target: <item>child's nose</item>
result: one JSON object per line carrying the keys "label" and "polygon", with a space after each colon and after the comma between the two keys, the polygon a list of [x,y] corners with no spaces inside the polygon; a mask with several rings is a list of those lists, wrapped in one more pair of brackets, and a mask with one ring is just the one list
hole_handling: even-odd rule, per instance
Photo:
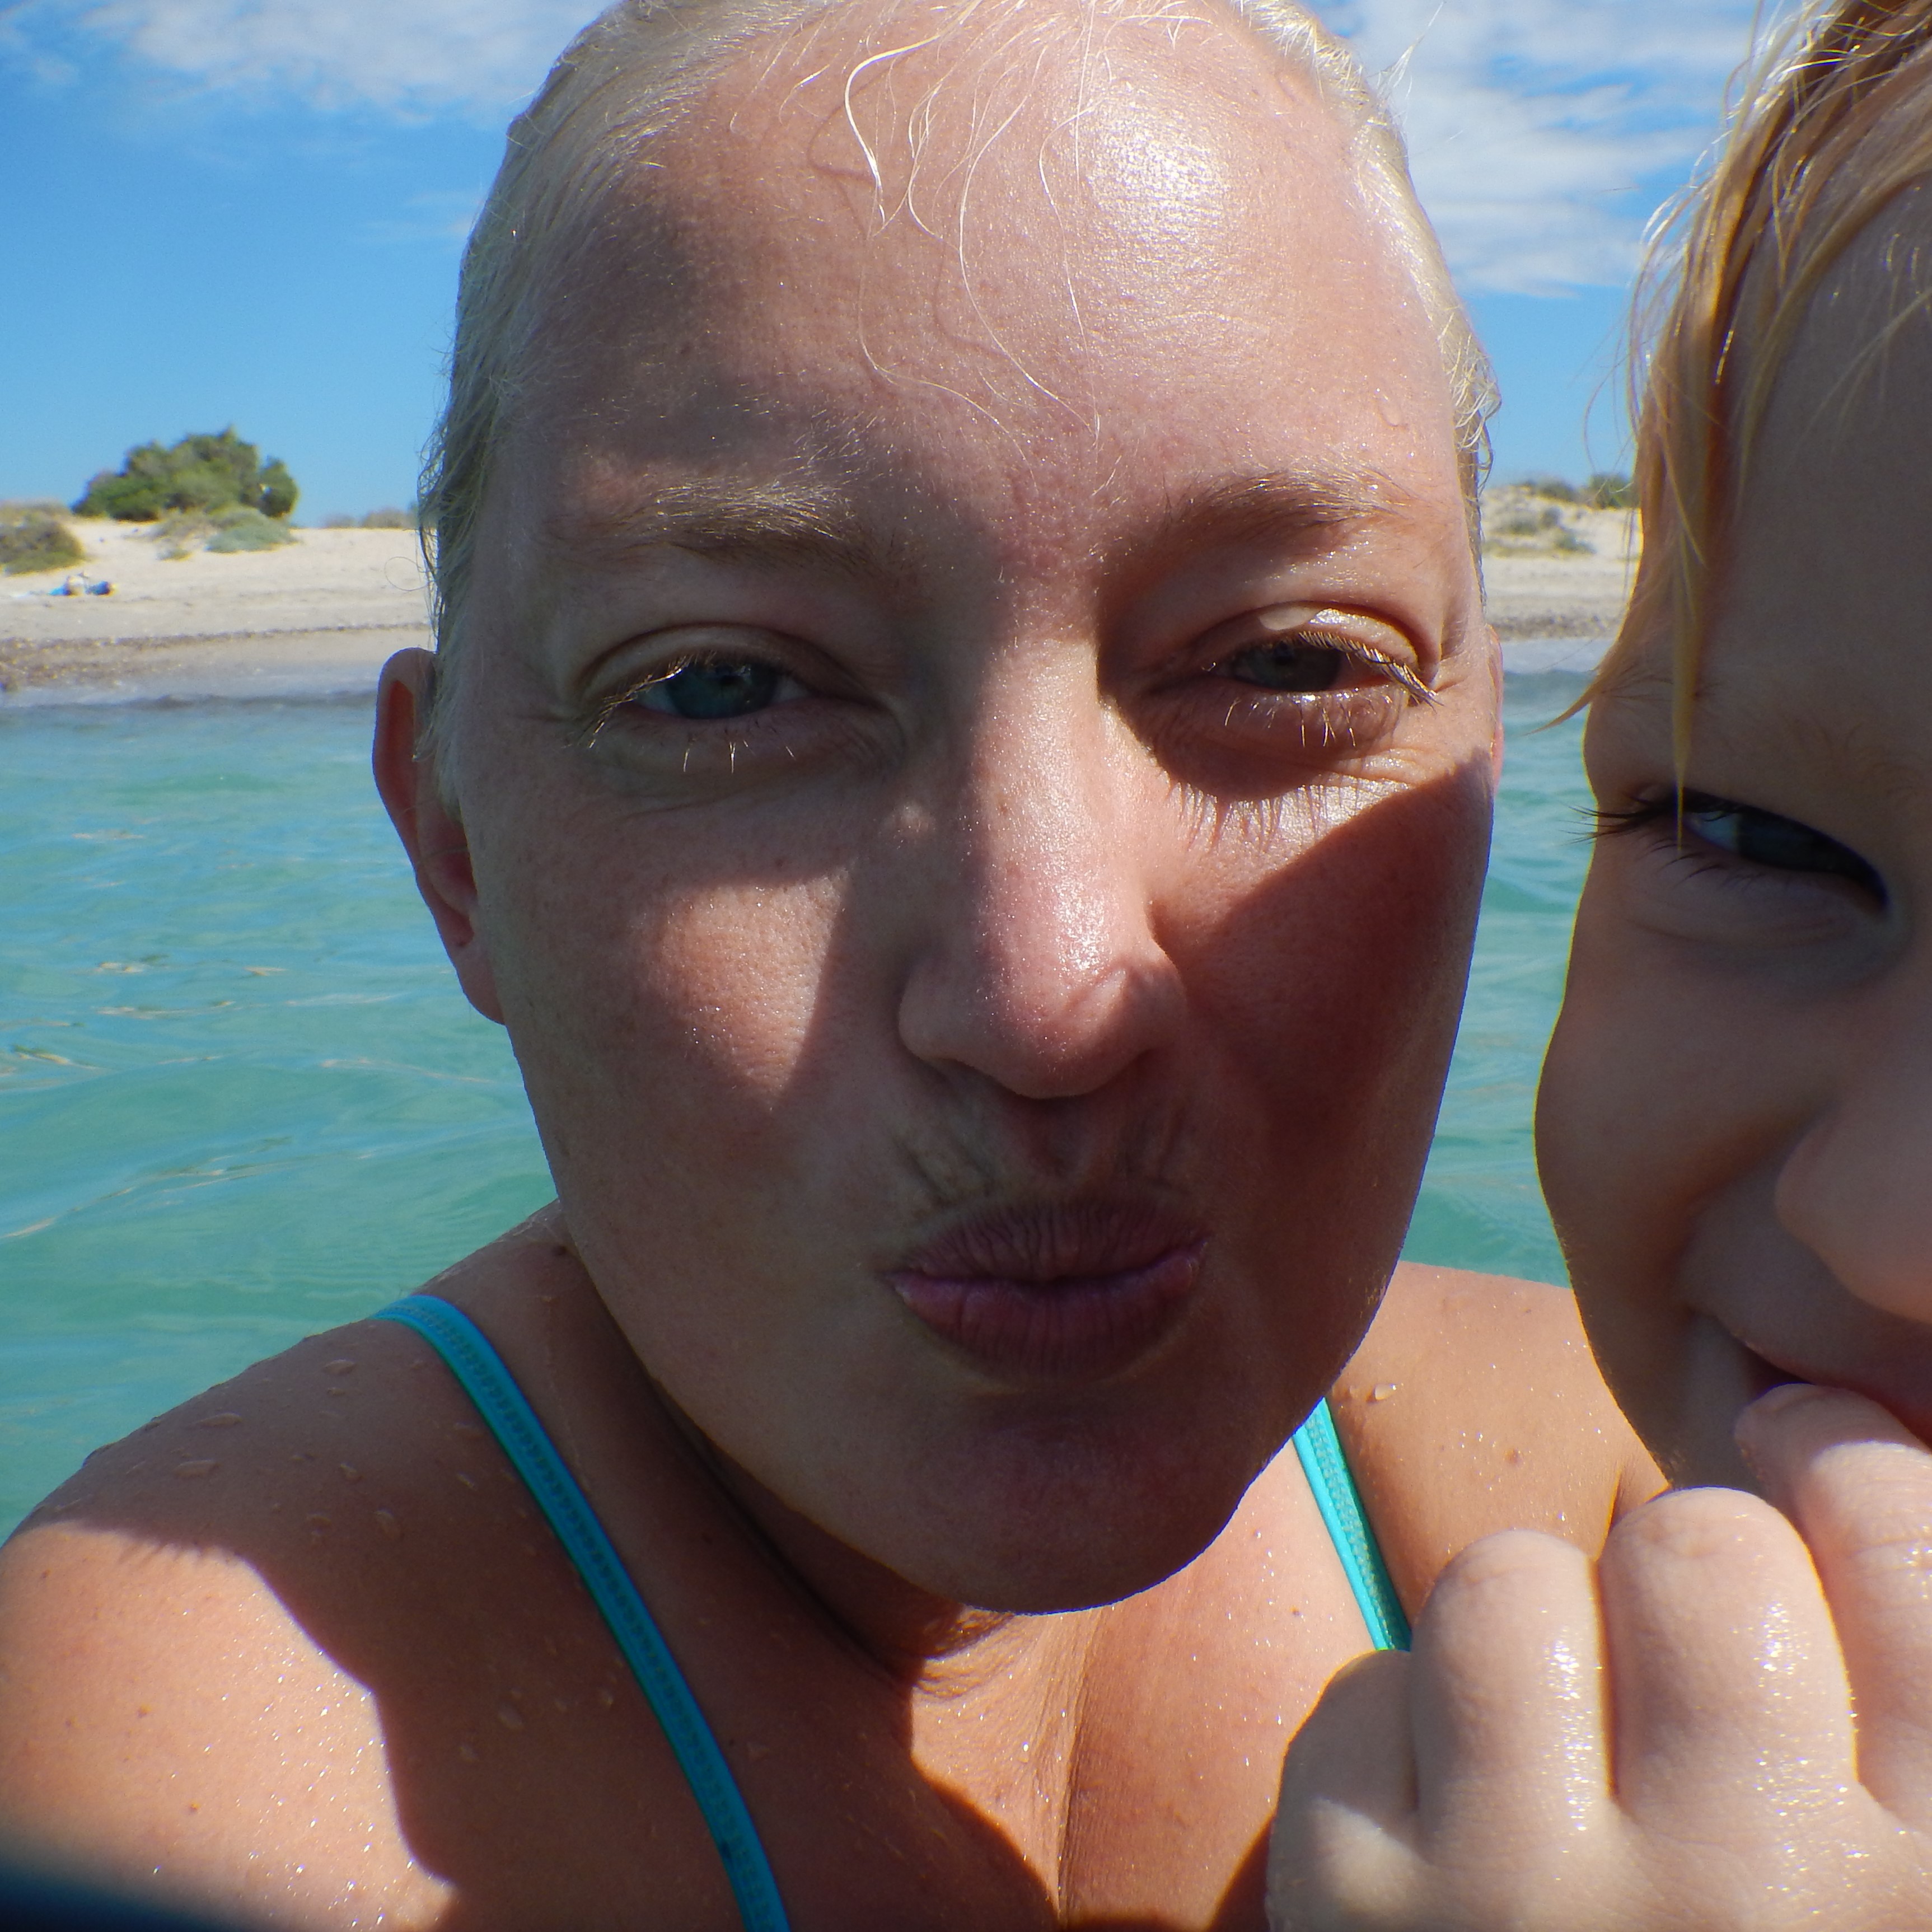
{"label": "child's nose", "polygon": [[1922,1027],[1910,1040],[1888,1030],[1886,1052],[1870,1057],[1840,1087],[1788,1155],[1779,1178],[1774,1202],[1780,1222],[1822,1258],[1847,1290],[1873,1306],[1918,1322],[1932,1322],[1932,1027]]}

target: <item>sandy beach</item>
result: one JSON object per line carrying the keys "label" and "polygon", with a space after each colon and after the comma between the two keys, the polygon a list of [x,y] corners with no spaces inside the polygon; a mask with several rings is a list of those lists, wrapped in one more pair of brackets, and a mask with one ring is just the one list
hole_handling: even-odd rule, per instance
{"label": "sandy beach", "polygon": [[[84,565],[0,579],[0,702],[332,694],[372,691],[382,662],[398,648],[428,643],[428,592],[414,532],[407,530],[296,529],[292,544],[268,551],[166,557],[148,526],[76,519],[71,525],[88,555]],[[111,596],[55,597],[45,593],[67,579],[70,570],[115,586]]]}
{"label": "sandy beach", "polygon": [[[382,662],[398,648],[428,643],[427,585],[412,532],[302,528],[290,545],[264,552],[166,557],[149,526],[87,520],[73,525],[88,555],[81,573],[115,585],[112,596],[53,597],[45,593],[68,578],[68,569],[0,578],[0,704],[352,694],[373,690]],[[1511,670],[1590,670],[1614,632],[1625,600],[1634,553],[1633,520],[1623,512],[1563,509],[1558,523],[1512,537],[1505,529],[1542,518],[1517,491],[1492,494],[1484,566],[1489,608]]]}

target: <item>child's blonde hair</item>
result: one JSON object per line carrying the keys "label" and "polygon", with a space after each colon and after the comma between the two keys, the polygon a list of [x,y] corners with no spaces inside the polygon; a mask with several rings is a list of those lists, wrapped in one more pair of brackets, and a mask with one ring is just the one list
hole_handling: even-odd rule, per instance
{"label": "child's blonde hair", "polygon": [[[760,35],[800,25],[841,4],[841,0],[618,0],[580,33],[562,56],[533,103],[510,129],[503,164],[468,244],[461,275],[447,404],[426,459],[420,502],[434,586],[436,638],[442,670],[431,729],[445,724],[481,510],[505,418],[542,332],[544,292],[596,247],[610,190],[734,54]],[[1389,111],[1344,45],[1292,0],[1221,0],[1312,85],[1348,134],[1362,195],[1407,266],[1441,348],[1449,379],[1472,538],[1495,396],[1492,380],[1411,182],[1403,143]],[[1119,7],[1122,19],[1182,21],[1192,0]],[[953,25],[964,25],[982,0],[957,0]],[[1119,0],[1084,0],[1103,14]]]}
{"label": "child's blonde hair", "polygon": [[[1776,379],[1810,301],[1848,248],[1892,198],[1932,172],[1932,0],[1847,0],[1802,14],[1748,82],[1708,176],[1688,196],[1640,288],[1638,340],[1649,339],[1637,376],[1636,481],[1643,542],[1629,612],[1591,694],[1612,683],[1637,644],[1666,632],[1672,641],[1673,739],[1680,772],[1688,759],[1699,659],[1708,619],[1711,592]],[[1928,298],[1916,293],[1886,332]]]}

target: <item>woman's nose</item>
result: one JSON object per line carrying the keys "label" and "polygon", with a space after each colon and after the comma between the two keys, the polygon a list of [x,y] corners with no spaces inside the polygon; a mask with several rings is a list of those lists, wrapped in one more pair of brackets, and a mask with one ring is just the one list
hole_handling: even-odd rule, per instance
{"label": "woman's nose", "polygon": [[1065,1098],[1096,1091],[1176,1034],[1184,1002],[1178,973],[1154,934],[1154,879],[1159,808],[1137,794],[1133,757],[1115,745],[1090,687],[1085,704],[1064,706],[1072,716],[1010,719],[982,733],[928,854],[920,939],[902,992],[898,1029],[906,1047],[929,1064],[969,1070],[1027,1099]]}
{"label": "woman's nose", "polygon": [[1922,1322],[1932,1322],[1932,1028],[1921,1022],[1908,1036],[1894,1027],[1874,1027],[1886,1050],[1867,1057],[1844,1081],[1787,1156],[1779,1177],[1774,1202],[1780,1222],[1818,1255],[1848,1291],[1870,1306]]}

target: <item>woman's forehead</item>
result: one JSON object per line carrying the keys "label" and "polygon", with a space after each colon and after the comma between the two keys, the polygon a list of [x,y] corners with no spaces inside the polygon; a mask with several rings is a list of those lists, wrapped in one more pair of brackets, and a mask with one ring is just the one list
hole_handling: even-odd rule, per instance
{"label": "woman's forehead", "polygon": [[1460,530],[1462,515],[1449,387],[1433,329],[1396,250],[1364,208],[1342,132],[1309,86],[1231,21],[1196,22],[1183,49],[1144,34],[1120,37],[1083,68],[1077,42],[1000,37],[994,11],[891,62],[866,52],[864,8],[847,7],[806,32],[740,52],[608,197],[588,260],[555,290],[500,450],[487,516],[512,542],[559,519],[597,523],[709,477],[759,488],[805,480],[892,510],[953,506],[994,544],[1024,526],[1010,562],[1110,544],[1160,506],[1250,478],[1373,478],[1389,497]]}

